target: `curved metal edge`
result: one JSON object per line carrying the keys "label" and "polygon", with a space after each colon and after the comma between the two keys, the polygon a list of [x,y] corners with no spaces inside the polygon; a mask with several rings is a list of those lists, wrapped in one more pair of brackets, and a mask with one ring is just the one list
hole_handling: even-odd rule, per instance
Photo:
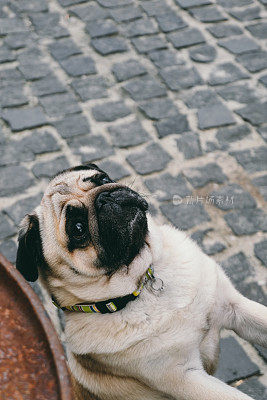
{"label": "curved metal edge", "polygon": [[72,391],[69,371],[67,366],[63,349],[56,332],[39,298],[28,283],[25,280],[13,264],[11,264],[0,252],[0,263],[4,268],[12,280],[16,281],[24,295],[33,307],[35,315],[42,327],[53,357],[54,362],[57,374],[59,390],[60,390],[60,400],[72,400]]}

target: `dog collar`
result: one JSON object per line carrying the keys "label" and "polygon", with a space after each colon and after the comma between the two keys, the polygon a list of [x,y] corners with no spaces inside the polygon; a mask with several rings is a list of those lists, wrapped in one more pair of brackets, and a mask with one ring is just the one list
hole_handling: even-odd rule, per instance
{"label": "dog collar", "polygon": [[[143,281],[137,290],[127,295],[120,297],[109,299],[104,301],[100,301],[95,303],[85,303],[77,304],[70,306],[60,307],[52,296],[52,302],[56,307],[65,311],[74,311],[86,313],[102,313],[100,314],[113,313],[122,310],[129,302],[134,300],[138,298],[146,283],[149,281],[151,282],[151,288],[155,290],[159,290],[163,289],[163,282],[159,278],[155,278],[152,264],[147,270]],[[161,287],[156,288],[159,282]]]}

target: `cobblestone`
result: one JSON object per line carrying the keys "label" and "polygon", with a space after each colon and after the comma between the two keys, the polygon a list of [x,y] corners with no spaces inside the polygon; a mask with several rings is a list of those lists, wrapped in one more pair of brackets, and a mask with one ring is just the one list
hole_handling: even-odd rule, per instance
{"label": "cobblestone", "polygon": [[35,177],[38,178],[52,178],[56,173],[61,171],[66,168],[70,167],[68,161],[65,156],[61,156],[47,162],[38,162],[33,166],[32,171]]}
{"label": "cobblestone", "polygon": [[128,83],[123,86],[124,90],[130,95],[130,97],[137,101],[140,100],[145,100],[156,97],[162,96],[166,94],[166,90],[165,88],[159,81],[152,77],[147,76],[147,77],[135,79]]}
{"label": "cobblestone", "polygon": [[202,129],[207,129],[215,127],[234,124],[235,120],[233,116],[227,107],[222,104],[215,104],[215,105],[204,107],[198,110],[198,120],[199,128]]}
{"label": "cobblestone", "polygon": [[201,223],[209,221],[210,219],[202,204],[189,205],[185,204],[174,205],[172,204],[165,204],[160,206],[160,210],[173,225],[182,230],[187,230]]}
{"label": "cobblestone", "polygon": [[215,374],[216,378],[217,377],[225,382],[230,383],[236,380],[242,379],[259,373],[260,372],[259,368],[256,364],[252,362],[239,343],[233,337],[229,336],[220,340],[220,350],[221,362]]}
{"label": "cobblestone", "polygon": [[123,118],[131,113],[130,109],[122,102],[108,102],[102,105],[97,105],[92,109],[92,113],[96,121],[103,121],[110,122],[115,120],[119,118]]}
{"label": "cobblestone", "polygon": [[173,176],[168,173],[166,173],[154,178],[146,179],[145,184],[150,191],[150,192],[154,193],[159,201],[172,200],[174,195],[175,196],[177,195],[183,198],[192,194],[185,179],[181,174],[176,175],[178,176]]}
{"label": "cobblestone", "polygon": [[23,109],[6,109],[1,113],[1,117],[6,121],[7,121],[13,131],[21,131],[26,129],[35,128],[47,124],[47,119],[40,106],[31,108]]}
{"label": "cobblestone", "polygon": [[[149,210],[161,222],[170,222],[182,229],[197,242],[204,252],[223,264],[228,261],[227,273],[241,293],[256,301],[267,303],[264,282],[266,278],[266,217],[264,207],[267,200],[266,149],[267,132],[266,107],[267,66],[266,29],[266,0],[95,0],[0,0],[0,185],[1,189],[0,222],[1,227],[0,249],[11,261],[15,262],[17,225],[24,214],[37,204],[47,181],[58,171],[81,162],[95,162],[115,179],[131,185],[145,196],[151,204]],[[223,343],[219,371],[222,379],[229,380],[257,400],[265,398],[262,383],[267,386],[266,354],[262,348],[239,342]],[[51,307],[37,283],[34,288],[49,311]],[[256,378],[258,366],[264,374]],[[249,357],[242,355],[243,346]]]}
{"label": "cobblestone", "polygon": [[214,68],[210,74],[209,80],[209,84],[213,86],[216,85],[220,85],[234,82],[238,80],[249,78],[249,75],[241,70],[237,65],[227,62],[229,63],[224,63],[220,64],[215,67]]}
{"label": "cobblestone", "polygon": [[57,121],[56,120],[53,124],[57,130],[63,138],[68,138],[79,135],[88,134],[90,131],[90,127],[88,122],[86,118],[83,116],[79,114],[80,115],[72,115],[64,117],[64,119]]}
{"label": "cobblestone", "polygon": [[199,30],[195,28],[188,28],[183,30],[176,32],[168,34],[167,37],[168,38],[175,48],[180,49],[186,47],[187,47],[205,42],[205,38]]}
{"label": "cobblestone", "polygon": [[190,57],[193,61],[206,63],[209,62],[213,62],[216,57],[216,52],[215,48],[209,45],[203,45],[198,47],[197,47],[190,50],[189,53]]}
{"label": "cobblestone", "polygon": [[83,101],[92,100],[90,99],[106,98],[107,96],[107,92],[108,84],[104,78],[100,76],[95,76],[91,77],[86,77],[85,79],[81,78],[74,79],[71,83],[71,85],[75,92],[80,98]]}
{"label": "cobblestone", "polygon": [[113,144],[117,147],[121,147],[122,148],[131,146],[135,146],[144,142],[148,141],[149,137],[147,133],[143,128],[141,124],[138,120],[136,120],[130,123],[109,127],[108,130],[111,136]]}
{"label": "cobblestone", "polygon": [[259,231],[267,232],[267,215],[260,209],[247,209],[228,213],[224,217],[227,223],[236,235],[249,235],[255,233]]}
{"label": "cobblestone", "polygon": [[134,152],[127,157],[127,160],[134,169],[139,173],[143,175],[153,172],[160,171],[165,168],[167,164],[171,159],[170,155],[165,151],[156,143],[148,145],[143,151]]}
{"label": "cobblestone", "polygon": [[145,68],[136,60],[129,60],[123,63],[117,63],[112,66],[112,71],[119,82],[127,80],[138,76],[143,75],[147,72]]}
{"label": "cobblestone", "polygon": [[192,186],[196,188],[205,186],[207,183],[211,182],[222,183],[226,181],[227,179],[226,175],[223,173],[221,169],[217,164],[213,163],[210,163],[202,167],[188,169],[183,171],[185,175],[188,180],[192,185]]}
{"label": "cobblestone", "polygon": [[263,240],[263,241],[256,243],[254,247],[254,252],[257,258],[261,261],[263,265],[267,267],[267,240]]}

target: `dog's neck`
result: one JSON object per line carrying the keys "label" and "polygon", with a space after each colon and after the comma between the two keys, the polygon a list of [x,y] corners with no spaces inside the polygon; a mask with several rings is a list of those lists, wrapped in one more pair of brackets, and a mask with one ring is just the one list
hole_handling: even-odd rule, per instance
{"label": "dog's neck", "polygon": [[87,303],[100,301],[122,296],[129,294],[137,289],[142,281],[149,266],[155,262],[161,253],[161,235],[159,229],[150,216],[148,216],[148,233],[146,243],[140,252],[128,267],[123,267],[111,276],[102,275],[98,277],[88,277],[83,275],[79,276],[72,276],[69,283],[68,280],[63,281],[51,280],[48,289],[61,307],[72,305],[85,302]]}

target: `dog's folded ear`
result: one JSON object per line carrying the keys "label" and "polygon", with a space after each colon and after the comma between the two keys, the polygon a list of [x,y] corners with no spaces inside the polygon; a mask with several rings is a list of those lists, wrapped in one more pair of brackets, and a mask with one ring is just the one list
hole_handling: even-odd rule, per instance
{"label": "dog's folded ear", "polygon": [[26,216],[22,221],[18,239],[18,248],[16,262],[16,267],[26,280],[33,282],[38,279],[38,267],[44,258],[43,256],[41,239],[39,227],[39,222],[38,218],[36,214],[26,215]]}

